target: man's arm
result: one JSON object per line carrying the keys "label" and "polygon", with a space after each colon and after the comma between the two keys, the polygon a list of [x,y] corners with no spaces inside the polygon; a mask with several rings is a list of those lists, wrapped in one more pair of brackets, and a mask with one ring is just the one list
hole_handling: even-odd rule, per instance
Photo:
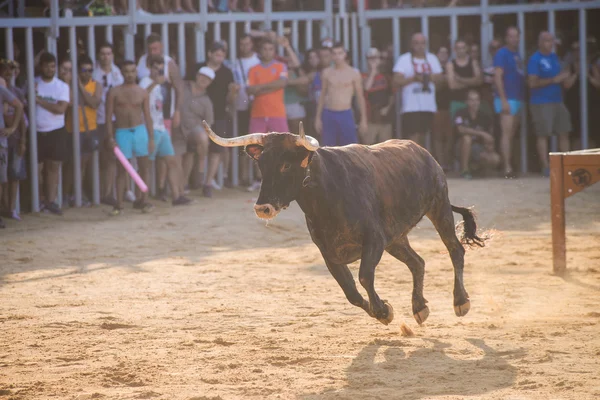
{"label": "man's arm", "polygon": [[491,137],[493,140],[493,136],[489,133],[482,130],[479,130],[467,127],[462,125],[458,125],[457,128],[458,133],[462,135],[467,135],[481,138],[485,140],[489,140]]}
{"label": "man's arm", "polygon": [[311,73],[311,74],[299,76],[299,77],[287,80],[287,86],[304,86],[310,84],[314,78],[315,73]]}
{"label": "man's arm", "polygon": [[79,83],[80,92],[82,95],[82,100],[85,105],[96,110],[101,103],[102,99],[102,88],[100,84],[96,83],[95,91],[92,95],[86,91],[81,83]]}
{"label": "man's arm", "polygon": [[354,95],[356,96],[361,116],[360,123],[365,129],[367,122],[367,109],[364,94],[362,82],[362,78],[360,72],[356,71],[355,76],[353,80],[354,90]]}
{"label": "man's arm", "polygon": [[504,71],[502,67],[496,67],[494,73],[494,81],[498,94],[499,97],[502,102],[507,102],[507,100],[504,87],[503,80]]}
{"label": "man's arm", "polygon": [[149,93],[144,90],[144,98],[142,106],[143,116],[144,114],[144,120],[148,135],[148,142],[149,152],[152,153],[154,149],[154,136],[153,123],[150,112],[149,107]]}
{"label": "man's arm", "polygon": [[283,88],[288,84],[288,80],[284,78],[280,78],[272,82],[250,86],[246,88],[248,94],[256,96],[270,93],[279,90]]}
{"label": "man's arm", "polygon": [[[169,69],[169,77],[175,91],[175,106],[173,118],[173,126],[175,127],[179,126],[180,120],[180,112],[183,100],[184,93],[183,82],[178,65],[172,60],[171,60],[168,67]],[[177,120],[177,123],[174,121]]]}
{"label": "man's arm", "polygon": [[15,97],[10,102],[6,102],[14,108],[15,112],[11,125],[2,129],[0,129],[4,134],[0,136],[10,136],[16,131],[20,124],[23,114],[23,105],[19,99]]}
{"label": "man's arm", "polygon": [[286,55],[287,55],[288,63],[288,68],[296,68],[300,67],[301,64],[299,59],[296,53],[290,44],[288,39],[285,36],[278,39],[280,45],[284,47]]}
{"label": "man's arm", "polygon": [[394,74],[393,83],[394,88],[399,88],[403,87],[407,85],[418,81],[416,75],[413,76],[409,78],[405,77],[404,73],[399,72],[395,72]]}
{"label": "man's arm", "polygon": [[36,96],[36,103],[48,111],[54,114],[61,115],[65,114],[69,104],[69,102],[65,101],[59,101],[56,103],[51,103],[45,100],[39,96]]}
{"label": "man's arm", "polygon": [[108,92],[106,98],[106,111],[105,120],[107,136],[114,147],[114,136],[113,121],[112,119],[114,111],[114,101],[115,89],[111,88]]}
{"label": "man's arm", "polygon": [[474,60],[472,61],[474,76],[470,78],[459,77],[455,75],[455,79],[460,86],[462,86],[458,88],[464,88],[476,86],[480,85],[483,82],[482,77],[482,72],[479,63]]}

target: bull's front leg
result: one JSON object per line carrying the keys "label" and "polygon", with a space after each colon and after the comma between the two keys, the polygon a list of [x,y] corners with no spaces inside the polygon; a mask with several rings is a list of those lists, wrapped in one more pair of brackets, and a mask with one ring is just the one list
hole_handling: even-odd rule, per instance
{"label": "bull's front leg", "polygon": [[339,284],[350,303],[364,310],[372,316],[369,304],[358,291],[352,274],[346,264],[336,264],[329,261],[324,257],[327,267],[331,274]]}
{"label": "bull's front leg", "polygon": [[[381,300],[375,291],[374,286],[374,277],[375,269],[383,255],[384,247],[383,241],[374,241],[363,244],[359,274],[359,280],[361,284],[366,290],[368,294],[370,307],[369,314],[387,326],[392,321],[394,316],[392,307],[386,300]],[[365,237],[372,237],[376,235],[371,236],[365,235]]]}

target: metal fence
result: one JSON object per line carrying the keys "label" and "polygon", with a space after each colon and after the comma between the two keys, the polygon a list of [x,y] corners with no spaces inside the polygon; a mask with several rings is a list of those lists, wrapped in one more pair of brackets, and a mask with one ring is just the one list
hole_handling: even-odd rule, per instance
{"label": "metal fence", "polygon": [[[6,57],[14,57],[13,41],[15,29],[25,30],[25,50],[28,99],[35,99],[34,76],[34,52],[33,35],[34,29],[46,29],[46,50],[56,54],[60,28],[68,28],[70,53],[73,65],[77,66],[77,34],[86,29],[88,55],[94,60],[96,39],[96,28],[103,27],[106,41],[113,43],[115,31],[122,30],[124,38],[125,58],[135,60],[135,36],[139,29],[143,29],[145,38],[155,26],[160,26],[165,54],[169,54],[171,26],[176,27],[178,63],[182,74],[186,73],[187,57],[194,57],[197,63],[205,60],[207,38],[219,40],[226,36],[228,41],[229,57],[232,62],[236,60],[237,38],[240,25],[245,32],[249,31],[252,23],[257,22],[282,34],[287,27],[291,32],[291,44],[298,52],[312,48],[317,34],[317,40],[327,36],[343,42],[350,51],[353,64],[366,69],[365,53],[372,43],[372,30],[374,25],[384,20],[391,24],[391,36],[395,60],[401,53],[401,25],[406,19],[415,18],[420,19],[420,30],[427,35],[431,30],[430,19],[440,17],[450,18],[449,33],[452,44],[459,36],[459,17],[470,16],[480,16],[480,37],[482,50],[492,38],[494,30],[490,15],[511,14],[516,15],[518,27],[525,32],[525,14],[538,13],[547,13],[549,31],[555,32],[556,12],[571,10],[578,11],[581,76],[587,76],[587,10],[600,7],[600,0],[543,4],[489,5],[489,0],[482,0],[478,7],[408,9],[365,10],[364,0],[359,0],[356,12],[348,12],[346,0],[339,0],[337,10],[334,14],[334,0],[325,0],[323,11],[293,12],[273,12],[272,0],[265,0],[265,10],[261,13],[208,13],[207,0],[199,0],[199,14],[137,15],[136,10],[136,0],[128,0],[129,11],[127,16],[74,17],[67,9],[67,15],[59,16],[58,0],[51,0],[50,18],[22,18],[0,19],[0,26],[5,32]],[[35,107],[31,106],[29,110],[30,175],[32,194],[32,211],[39,212],[37,145]],[[586,79],[581,79],[581,139],[583,148],[588,148],[588,101]],[[528,172],[527,145],[527,112],[523,110],[523,120],[520,138],[521,172]],[[79,112],[72,113],[74,134],[73,146],[74,166],[80,166],[79,124]],[[93,157],[93,202],[98,204],[100,200],[98,152]],[[74,167],[75,205],[82,206],[82,195],[80,169]],[[232,158],[232,184],[238,185],[238,156]],[[191,40],[189,31],[193,31],[194,55],[186,51],[186,40]],[[79,107],[78,91],[73,91],[73,110]],[[78,79],[77,68],[73,68],[72,84],[76,86]],[[520,53],[525,56],[525,43],[522,39]],[[234,133],[238,132],[236,119],[234,117]],[[488,54],[481,51],[485,61]],[[557,143],[552,143],[553,151]]]}

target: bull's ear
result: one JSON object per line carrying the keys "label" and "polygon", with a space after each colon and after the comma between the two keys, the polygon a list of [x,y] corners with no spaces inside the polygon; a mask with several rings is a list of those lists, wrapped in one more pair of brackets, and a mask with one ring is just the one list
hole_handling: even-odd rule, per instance
{"label": "bull's ear", "polygon": [[312,151],[307,151],[306,155],[303,159],[301,163],[301,167],[303,168],[307,168],[311,161],[314,154],[314,152]]}
{"label": "bull's ear", "polygon": [[263,146],[256,144],[250,144],[252,145],[247,145],[245,148],[246,153],[253,159],[258,161],[263,151]]}

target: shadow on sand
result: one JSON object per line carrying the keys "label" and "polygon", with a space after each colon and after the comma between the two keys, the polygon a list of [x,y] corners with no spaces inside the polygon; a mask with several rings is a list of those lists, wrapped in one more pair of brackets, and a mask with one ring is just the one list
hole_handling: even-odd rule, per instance
{"label": "shadow on sand", "polygon": [[[436,339],[423,339],[425,343],[421,345],[414,343],[417,349],[409,352],[405,351],[414,342],[399,340],[377,340],[363,348],[347,369],[347,386],[338,390],[326,390],[321,393],[301,396],[303,400],[322,399],[390,399],[416,400],[445,395],[464,396],[476,396],[512,386],[517,376],[517,368],[509,364],[506,358],[521,357],[525,354],[520,350],[504,352],[497,352],[480,339],[465,339],[471,344],[479,349],[459,350],[452,353],[460,355],[456,358],[450,357],[445,350],[453,346]],[[472,359],[458,359],[467,357]]]}

